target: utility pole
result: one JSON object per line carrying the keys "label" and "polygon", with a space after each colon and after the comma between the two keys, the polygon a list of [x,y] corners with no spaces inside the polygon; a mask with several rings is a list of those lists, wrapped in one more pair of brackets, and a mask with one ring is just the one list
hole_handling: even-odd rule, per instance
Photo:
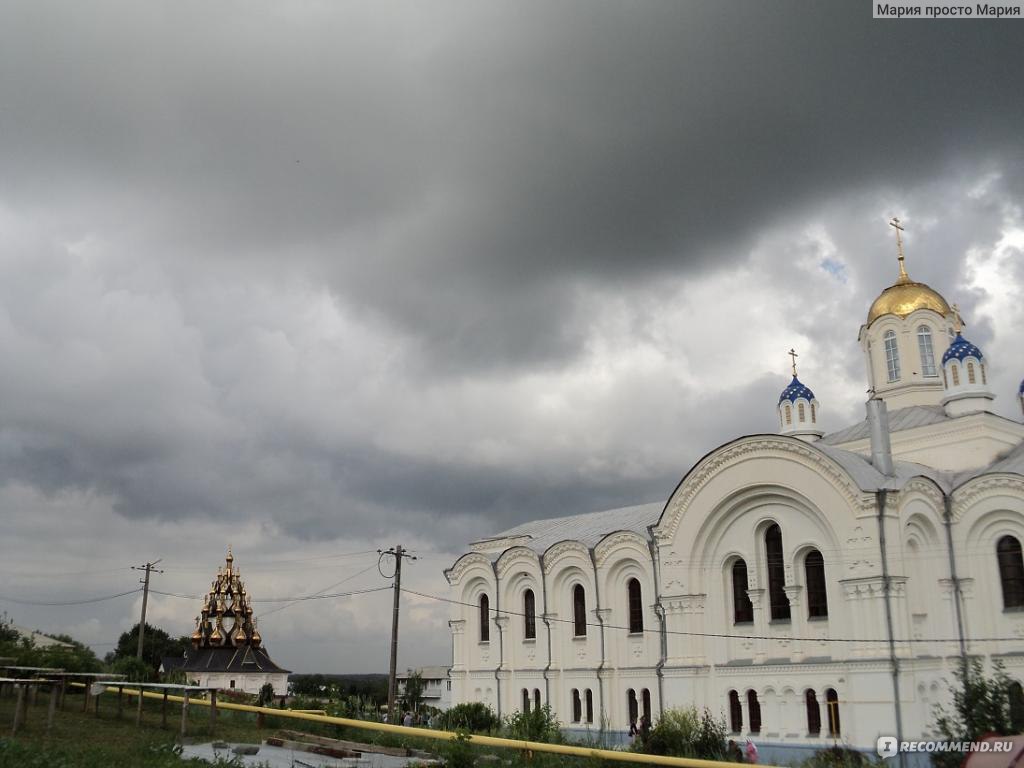
{"label": "utility pole", "polygon": [[141,566],[133,566],[132,569],[146,572],[144,579],[140,579],[140,583],[144,584],[142,605],[138,636],[137,659],[141,661],[143,656],[144,634],[146,623],[146,616],[148,600],[148,595],[151,572],[162,573],[164,572],[153,567],[160,562],[162,558],[152,562],[147,562]]}
{"label": "utility pole", "polygon": [[[415,560],[415,556],[408,555],[400,544],[391,549],[379,552],[381,560],[386,555],[394,556],[396,561],[393,585],[393,617],[390,658],[388,696],[388,723],[395,723],[395,702],[397,691],[396,675],[401,583],[401,570],[403,557]],[[380,571],[380,559],[377,567]],[[384,575],[382,570],[380,575]]]}

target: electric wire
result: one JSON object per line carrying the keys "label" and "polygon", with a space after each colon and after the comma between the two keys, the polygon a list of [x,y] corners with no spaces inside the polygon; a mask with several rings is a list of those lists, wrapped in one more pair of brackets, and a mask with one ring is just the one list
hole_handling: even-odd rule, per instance
{"label": "electric wire", "polygon": [[[890,639],[860,638],[808,637],[771,636],[672,630],[665,629],[665,633],[671,635],[725,639],[752,640],[785,640],[791,642],[826,643],[855,643],[888,644]],[[400,591],[437,601],[478,609],[479,605],[404,588]],[[952,644],[959,643],[959,638],[898,638],[893,641],[898,643],[945,643]],[[621,630],[631,634],[636,634],[630,627],[598,622],[585,622],[586,626],[609,629]],[[1020,638],[1002,637],[990,638],[966,638],[967,642],[1016,642]],[[549,616],[541,620],[561,623],[576,624],[575,619],[566,619]],[[495,614],[525,617],[526,613],[502,609]],[[644,628],[640,631],[646,634],[660,634],[663,630]]]}
{"label": "electric wire", "polygon": [[21,599],[0,595],[0,601],[4,601],[22,605],[43,606],[69,606],[89,604],[106,601],[125,596],[142,592],[139,588],[120,593],[79,600],[63,601],[38,601]]}

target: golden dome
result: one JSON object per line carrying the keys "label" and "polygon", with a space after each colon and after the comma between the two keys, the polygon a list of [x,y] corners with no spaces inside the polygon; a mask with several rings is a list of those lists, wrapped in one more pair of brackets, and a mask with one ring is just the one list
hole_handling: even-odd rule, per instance
{"label": "golden dome", "polygon": [[902,276],[895,284],[885,289],[870,307],[867,319],[868,326],[881,316],[890,314],[904,318],[918,309],[930,309],[945,317],[951,312],[947,302],[940,294],[924,283],[915,282]]}

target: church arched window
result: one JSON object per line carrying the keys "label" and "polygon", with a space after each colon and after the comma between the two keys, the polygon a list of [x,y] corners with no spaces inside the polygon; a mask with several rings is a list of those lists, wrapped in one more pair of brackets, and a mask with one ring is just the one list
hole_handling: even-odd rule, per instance
{"label": "church arched window", "polygon": [[534,689],[533,691],[534,707],[539,710],[541,707],[541,694],[539,689]]}
{"label": "church arched window", "polygon": [[627,689],[627,709],[630,721],[632,723],[636,722],[639,717],[639,711],[637,697],[634,689]]}
{"label": "church arched window", "polygon": [[950,367],[951,374],[952,378],[953,386],[959,386],[960,382],[959,372],[958,367],[956,363],[952,363]]}
{"label": "church arched window", "polygon": [[829,737],[838,737],[841,733],[838,695],[835,689],[829,688],[826,692],[826,702],[828,717]]}
{"label": "church arched window", "polygon": [[647,718],[648,723],[650,723],[652,718],[651,695],[650,690],[645,688],[642,692],[641,698],[643,715]]}
{"label": "church arched window", "polygon": [[821,730],[821,723],[820,708],[814,689],[808,689],[805,693],[805,699],[808,734],[814,736],[819,735]]}
{"label": "church arched window", "polygon": [[587,632],[585,595],[584,587],[578,583],[573,589],[573,606],[574,636],[579,637],[586,636]]}
{"label": "church arched window", "polygon": [[741,733],[743,725],[742,707],[739,695],[736,690],[730,690],[728,695],[729,697],[729,709],[730,731],[733,733]]}
{"label": "church arched window", "polygon": [[484,594],[479,597],[479,634],[480,642],[489,642],[489,600],[488,595]]}
{"label": "church arched window", "polygon": [[586,689],[585,694],[585,701],[586,723],[594,723],[593,700],[592,689]]}
{"label": "church arched window", "polygon": [[749,720],[749,729],[751,733],[760,733],[761,727],[761,709],[756,691],[751,689],[747,691],[748,716]]}
{"label": "church arched window", "polygon": [[980,368],[982,383],[983,385],[987,385],[986,369],[984,363],[980,363]]}
{"label": "church arched window", "polygon": [[749,623],[753,621],[753,607],[748,592],[748,578],[746,562],[740,557],[732,565],[732,583],[734,624]]}
{"label": "church arched window", "polygon": [[917,330],[917,335],[922,368],[922,375],[926,377],[936,377],[937,373],[933,348],[931,331],[927,325],[920,325]]}
{"label": "church arched window", "polygon": [[528,689],[524,688],[521,692],[522,702],[522,712],[526,714],[530,713],[530,697]]}
{"label": "church arched window", "polygon": [[806,420],[805,409],[805,404],[801,402],[802,403],[798,403],[798,421],[802,422]]}
{"label": "church arched window", "polygon": [[787,620],[791,618],[789,600],[785,593],[785,572],[781,528],[776,524],[772,524],[765,533],[765,544],[769,597],[772,620]]}
{"label": "church arched window", "polygon": [[628,600],[629,629],[630,633],[642,633],[644,629],[643,622],[643,614],[642,595],[640,582],[635,578],[631,578],[627,584]]}
{"label": "church arched window", "polygon": [[536,633],[535,598],[534,593],[530,588],[524,591],[523,603],[524,623],[524,639],[536,639]]}
{"label": "church arched window", "polygon": [[814,403],[810,403],[811,418],[812,424],[816,423],[816,408]]}
{"label": "church arched window", "polygon": [[976,384],[976,376],[974,363],[971,361],[967,361],[966,366],[967,370],[968,382],[970,384]]}
{"label": "church arched window", "polygon": [[894,332],[890,330],[884,334],[884,344],[888,377],[889,382],[897,381],[900,377],[900,364],[896,336]]}
{"label": "church arched window", "polygon": [[572,689],[571,693],[572,699],[572,722],[579,723],[582,718],[582,705],[579,689]]}
{"label": "church arched window", "polygon": [[786,425],[790,425],[792,422],[792,413],[791,406],[787,404],[788,405],[784,406],[785,420]]}
{"label": "church arched window", "polygon": [[1019,681],[1015,681],[1009,685],[1008,694],[1010,725],[1014,733],[1020,733],[1024,727],[1024,689]]}
{"label": "church arched window", "polygon": [[1022,548],[1020,542],[1017,538],[1008,535],[1001,537],[997,543],[997,555],[999,574],[1002,588],[1004,608],[1017,608],[1024,607],[1024,558],[1022,558]]}
{"label": "church arched window", "polygon": [[821,553],[817,550],[810,550],[805,559],[805,567],[808,613],[808,618],[820,618],[828,616],[827,593],[824,563]]}

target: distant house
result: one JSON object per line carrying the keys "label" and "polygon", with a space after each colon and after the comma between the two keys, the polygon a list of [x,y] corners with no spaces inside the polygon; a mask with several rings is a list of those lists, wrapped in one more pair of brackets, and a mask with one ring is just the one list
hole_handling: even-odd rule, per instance
{"label": "distant house", "polygon": [[233,557],[229,547],[224,570],[219,568],[196,622],[196,628],[191,638],[192,647],[187,650],[182,668],[190,680],[194,680],[200,685],[234,689],[255,694],[269,682],[278,696],[286,693],[289,671],[281,668],[271,659],[258,630],[250,599],[238,572],[233,565]]}
{"label": "distant house", "polygon": [[29,639],[33,645],[38,648],[58,647],[69,648],[74,648],[72,644],[59,640],[34,630],[30,630],[13,624],[12,627],[23,639]]}
{"label": "distant house", "polygon": [[422,704],[442,710],[448,710],[451,706],[451,681],[449,677],[449,666],[429,666],[416,669],[410,669],[403,673],[396,674],[396,680],[398,696],[403,696],[405,692],[405,685],[409,677],[416,672],[420,673],[424,683]]}

